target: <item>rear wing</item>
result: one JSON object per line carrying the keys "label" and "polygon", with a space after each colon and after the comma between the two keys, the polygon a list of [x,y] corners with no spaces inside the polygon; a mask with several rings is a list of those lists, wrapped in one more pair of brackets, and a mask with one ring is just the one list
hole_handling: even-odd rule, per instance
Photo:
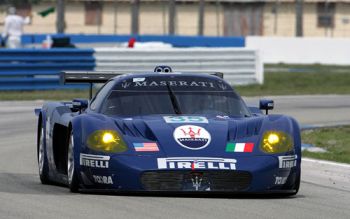
{"label": "rear wing", "polygon": [[95,71],[65,71],[60,73],[60,82],[61,84],[80,83],[89,83],[90,85],[89,94],[90,100],[92,97],[92,87],[94,83],[105,83],[110,79],[112,78],[126,73],[127,72],[120,73],[122,72],[116,72],[110,71],[112,72],[102,71],[97,72]]}
{"label": "rear wing", "polygon": [[110,79],[119,75],[125,74],[126,72],[121,73],[121,72],[107,72],[99,71],[101,72],[91,71],[82,72],[84,71],[67,71],[65,72],[61,72],[60,79],[61,84],[78,83],[91,83],[89,84],[98,83],[104,83],[108,81]]}
{"label": "rear wing", "polygon": [[[79,71],[63,71],[65,72],[61,72],[60,79],[61,84],[78,83],[104,83],[108,81],[110,79],[117,76],[128,73],[132,73],[130,72],[124,72],[104,71],[85,71],[87,72]],[[219,72],[194,72],[188,71],[185,73],[204,73],[217,76],[217,77],[222,78],[223,78],[223,73]]]}
{"label": "rear wing", "polygon": [[[112,71],[63,71],[60,75],[60,82],[61,84],[82,83],[89,83],[90,85],[90,100],[92,97],[92,85],[95,83],[105,83],[110,79],[117,76],[129,73],[138,73],[134,71],[126,71],[122,72]],[[208,74],[216,76],[220,78],[223,78],[223,73],[219,72],[206,72],[187,71],[181,73],[195,73]],[[139,73],[146,73],[143,71]]]}

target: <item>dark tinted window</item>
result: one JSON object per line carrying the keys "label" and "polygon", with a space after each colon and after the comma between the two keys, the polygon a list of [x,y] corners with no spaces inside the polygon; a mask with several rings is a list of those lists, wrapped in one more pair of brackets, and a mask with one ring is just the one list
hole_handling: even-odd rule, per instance
{"label": "dark tinted window", "polygon": [[210,114],[217,115],[240,116],[249,115],[249,112],[241,99],[232,89],[229,85],[221,81],[209,78],[182,76],[175,76],[171,77],[167,76],[162,77],[158,77],[136,78],[130,79],[116,85],[101,108],[101,113],[109,115],[131,116],[138,115],[167,114],[174,114],[178,113],[185,114]]}
{"label": "dark tinted window", "polygon": [[335,3],[325,2],[318,2],[317,5],[317,26],[319,27],[330,28],[334,28],[335,24],[334,18],[335,14]]}
{"label": "dark tinted window", "polygon": [[115,82],[113,81],[109,81],[100,89],[92,100],[91,104],[90,105],[90,109],[94,111],[100,106],[106,97],[109,91],[110,92],[112,88],[113,87]]}

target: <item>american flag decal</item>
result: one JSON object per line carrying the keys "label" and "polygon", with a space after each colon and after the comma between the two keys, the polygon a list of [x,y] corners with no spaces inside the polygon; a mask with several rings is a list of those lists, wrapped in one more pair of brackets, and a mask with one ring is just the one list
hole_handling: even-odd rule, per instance
{"label": "american flag decal", "polygon": [[133,144],[135,151],[140,152],[146,152],[159,151],[159,149],[157,143],[151,142],[153,143],[133,143]]}

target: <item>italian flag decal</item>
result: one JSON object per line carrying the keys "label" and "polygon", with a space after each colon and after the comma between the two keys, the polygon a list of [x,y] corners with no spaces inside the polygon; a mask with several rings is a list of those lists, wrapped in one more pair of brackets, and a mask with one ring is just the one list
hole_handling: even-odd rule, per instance
{"label": "italian flag decal", "polygon": [[254,147],[254,143],[227,143],[226,148],[226,152],[252,152]]}

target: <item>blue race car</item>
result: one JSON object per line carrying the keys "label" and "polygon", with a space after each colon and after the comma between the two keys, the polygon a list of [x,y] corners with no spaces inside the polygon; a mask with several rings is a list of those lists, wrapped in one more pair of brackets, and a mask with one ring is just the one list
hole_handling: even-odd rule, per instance
{"label": "blue race car", "polygon": [[[293,195],[298,192],[300,183],[301,143],[299,126],[293,118],[282,115],[268,115],[268,110],[273,109],[273,100],[260,100],[260,108],[248,107],[230,85],[222,79],[222,74],[172,72],[170,67],[160,66],[150,73],[140,73],[122,74],[114,72],[63,72],[62,79],[65,83],[105,83],[91,100],[76,99],[71,102],[46,102],[41,109],[34,110],[38,116],[37,151],[40,180],[43,184],[56,183],[67,185],[72,192],[84,191],[149,192],[191,192],[278,193]],[[265,115],[259,110],[266,110]]]}

